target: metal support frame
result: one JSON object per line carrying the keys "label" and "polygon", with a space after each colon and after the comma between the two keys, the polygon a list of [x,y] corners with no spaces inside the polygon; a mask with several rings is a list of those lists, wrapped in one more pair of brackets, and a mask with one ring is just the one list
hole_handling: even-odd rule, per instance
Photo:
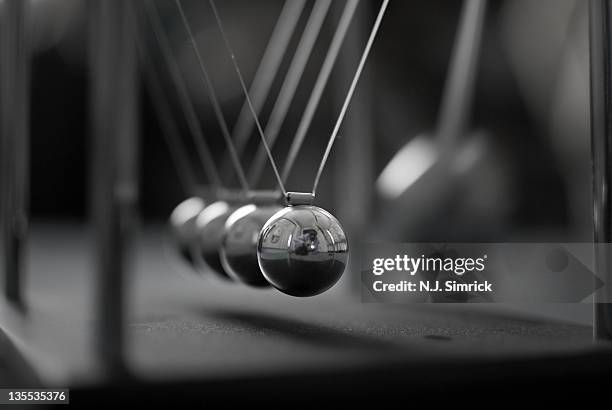
{"label": "metal support frame", "polygon": [[109,373],[114,374],[124,371],[124,330],[127,251],[134,228],[138,191],[139,80],[136,47],[132,25],[136,23],[130,10],[131,2],[120,0],[90,1],[91,46],[90,66],[91,80],[91,127],[92,147],[91,213],[95,239],[95,260],[97,272],[96,294],[97,322],[97,348],[103,365]]}
{"label": "metal support frame", "polygon": [[2,5],[2,17],[0,33],[0,125],[0,165],[1,169],[0,189],[1,213],[0,224],[2,244],[2,260],[1,264],[4,276],[4,294],[8,301],[21,308],[25,308],[22,286],[24,270],[24,255],[28,229],[29,171],[29,50],[25,28],[27,2],[20,0],[5,0]]}
{"label": "metal support frame", "polygon": [[594,339],[612,340],[612,304],[608,303],[612,298],[612,256],[606,251],[608,246],[598,246],[598,244],[608,244],[612,242],[612,194],[611,190],[612,164],[612,103],[611,99],[612,93],[612,40],[611,35],[612,10],[608,0],[591,0],[590,7],[590,59],[591,119],[591,130],[593,169],[593,201],[594,221],[595,267],[597,275],[604,281],[604,286],[596,292],[594,306]]}

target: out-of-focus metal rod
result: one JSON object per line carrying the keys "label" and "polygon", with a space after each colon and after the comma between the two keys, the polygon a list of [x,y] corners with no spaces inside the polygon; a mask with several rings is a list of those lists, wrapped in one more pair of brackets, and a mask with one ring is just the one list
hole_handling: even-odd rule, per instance
{"label": "out-of-focus metal rod", "polygon": [[458,28],[443,95],[436,133],[442,152],[451,151],[458,136],[463,135],[469,119],[469,115],[471,111],[477,71],[477,65],[479,57],[483,33],[487,0],[464,0],[462,12]]}
{"label": "out-of-focus metal rod", "polygon": [[135,40],[145,83],[147,91],[161,129],[162,136],[165,141],[180,184],[185,194],[189,196],[197,194],[198,185],[195,173],[190,164],[191,163],[187,148],[182,140],[181,134],[169,103],[169,99],[162,86],[162,81],[156,70],[156,66],[149,53],[145,36],[141,8],[133,7],[130,14],[135,23],[132,26],[132,35]]}
{"label": "out-of-focus metal rod", "polygon": [[25,307],[22,292],[22,280],[25,269],[23,257],[28,228],[29,172],[29,49],[26,39],[26,30],[25,26],[27,2],[20,0],[5,0],[2,5],[0,68],[1,140],[0,146],[1,164],[0,196],[1,206],[2,252],[2,268],[4,272],[4,293],[7,299],[21,307]]}
{"label": "out-of-focus metal rod", "polygon": [[[285,3],[271,35],[248,92],[252,102],[255,113],[259,116],[272,86],[277,73],[304,8],[306,4],[306,0],[285,0]],[[235,142],[238,155],[242,158],[250,137],[255,127],[255,122],[245,98],[231,135]],[[229,158],[227,154],[222,163],[223,170],[222,175],[230,177]]]}
{"label": "out-of-focus metal rod", "polygon": [[380,27],[386,11],[389,4],[389,0],[383,0],[363,51],[360,58],[357,68],[354,74],[346,96],[330,137],[316,174],[311,192],[314,197],[315,195],[326,164],[344,119],[362,73],[369,56],[370,52]]}
{"label": "out-of-focus metal rod", "polygon": [[171,44],[162,24],[162,19],[158,9],[153,1],[148,0],[143,3],[145,14],[150,22],[155,38],[163,59],[166,64],[170,78],[175,88],[179,103],[186,120],[189,131],[209,183],[214,191],[219,191],[223,185],[219,173],[215,164],[215,160],[207,140],[204,135],[199,119],[194,106],[192,102],[178,62],[173,52]]}
{"label": "out-of-focus metal rod", "polygon": [[612,112],[612,69],[611,65],[612,47],[611,29],[612,13],[609,0],[591,0],[590,5],[590,82],[591,104],[591,129],[593,176],[595,267],[598,276],[605,284],[595,293],[594,314],[594,339],[612,340],[612,301],[612,256],[607,252],[608,244],[612,242],[612,206],[610,186],[612,169]]}
{"label": "out-of-focus metal rod", "polygon": [[91,209],[95,240],[95,259],[97,274],[95,307],[97,312],[97,333],[95,339],[102,366],[110,375],[124,371],[123,358],[124,333],[125,277],[127,251],[134,225],[137,199],[138,163],[137,149],[139,129],[138,113],[139,109],[139,77],[137,71],[137,57],[131,24],[137,24],[130,16],[132,3],[120,0],[90,1],[91,35],[91,62],[92,176]]}
{"label": "out-of-focus metal rod", "polygon": [[[185,147],[181,142],[181,134],[174,117],[166,94],[162,88],[160,79],[152,66],[145,68],[144,73],[147,89],[162,132],[162,135],[168,148],[170,156],[177,173],[178,179],[186,195],[196,195],[198,188],[197,181],[191,168],[189,156]],[[141,58],[142,63],[148,60]]]}
{"label": "out-of-focus metal rod", "polygon": [[328,50],[301,118],[286,159],[281,176],[284,183],[286,183],[302,145],[305,139],[322,96],[338,56],[346,34],[350,25],[359,2],[359,0],[347,0],[344,9],[337,26]]}
{"label": "out-of-focus metal rod", "polygon": [[207,66],[199,49],[190,23],[181,4],[181,0],[175,0],[183,25],[188,35],[188,39],[195,55],[200,68],[201,77],[205,86],[208,91],[208,96],[223,137],[228,152],[235,171],[240,183],[242,189],[244,193],[248,193],[250,190],[246,175],[239,156],[237,152],[224,114],[211,78],[209,74]]}
{"label": "out-of-focus metal rod", "polygon": [[[252,186],[256,186],[261,178],[267,159],[271,164],[275,162],[271,155],[271,151],[277,139],[299,84],[316,41],[321,31],[322,26],[331,5],[331,0],[317,0],[314,5],[284,79],[263,133],[262,141],[249,168],[249,180]],[[279,174],[277,178],[282,191],[286,192]],[[275,164],[272,168],[277,168]]]}

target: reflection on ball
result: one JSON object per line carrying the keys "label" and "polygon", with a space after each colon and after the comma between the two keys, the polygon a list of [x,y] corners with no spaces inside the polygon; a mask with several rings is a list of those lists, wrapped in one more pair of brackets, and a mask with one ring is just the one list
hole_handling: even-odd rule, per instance
{"label": "reflection on ball", "polygon": [[348,260],[348,242],[344,232],[336,218],[323,209],[309,205],[300,205],[285,208],[272,216],[262,229],[258,242],[258,262],[264,276],[274,287],[286,294],[303,297],[317,295],[332,287],[340,278],[344,271]]}
{"label": "reflection on ball", "polygon": [[225,224],[228,217],[235,211],[237,207],[224,201],[217,201],[206,207],[198,216],[195,222],[197,233],[197,237],[192,250],[193,258],[200,269],[206,270],[206,266],[211,269],[225,279],[229,279],[222,266],[220,256],[220,248],[223,240]]}
{"label": "reflection on ball", "polygon": [[221,249],[221,262],[226,272],[234,279],[255,287],[265,287],[270,286],[269,282],[264,278],[259,267],[257,257],[257,243],[260,231],[266,222],[282,208],[278,206],[258,206],[251,204],[242,207],[235,211],[227,220],[225,227],[225,235]]}
{"label": "reflection on ball", "polygon": [[172,212],[169,219],[172,235],[180,255],[193,265],[193,261],[190,249],[197,236],[197,232],[195,222],[199,214],[205,207],[204,201],[198,197],[190,197],[179,204]]}

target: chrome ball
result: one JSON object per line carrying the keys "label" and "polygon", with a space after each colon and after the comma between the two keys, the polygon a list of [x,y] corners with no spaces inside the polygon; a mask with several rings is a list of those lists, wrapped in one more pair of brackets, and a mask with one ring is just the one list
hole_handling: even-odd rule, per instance
{"label": "chrome ball", "polygon": [[201,270],[206,271],[208,267],[224,279],[231,279],[224,270],[221,262],[220,251],[225,230],[225,224],[228,218],[238,207],[224,201],[217,201],[206,207],[197,217],[195,223],[197,236],[191,251],[197,267]]}
{"label": "chrome ball", "polygon": [[304,297],[317,295],[331,288],[342,276],[348,261],[348,241],[340,224],[334,216],[321,208],[309,205],[289,206],[276,213],[266,222],[259,236],[257,252],[258,260],[261,271],[270,284],[282,292],[294,296]]}
{"label": "chrome ball", "polygon": [[264,278],[259,267],[257,256],[257,243],[261,229],[270,218],[282,208],[274,205],[264,206],[258,206],[250,204],[237,209],[227,220],[225,226],[225,234],[221,248],[221,261],[226,273],[234,279],[254,287],[266,287],[270,286],[269,282]]}
{"label": "chrome ball", "polygon": [[175,207],[170,216],[169,221],[171,231],[177,251],[189,264],[193,265],[194,263],[190,249],[197,237],[197,233],[195,221],[200,213],[205,207],[205,203],[200,197],[190,197]]}

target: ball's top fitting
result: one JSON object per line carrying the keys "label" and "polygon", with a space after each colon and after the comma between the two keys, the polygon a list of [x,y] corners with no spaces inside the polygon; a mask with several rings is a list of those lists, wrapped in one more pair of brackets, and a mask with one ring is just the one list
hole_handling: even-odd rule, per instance
{"label": "ball's top fitting", "polygon": [[315,197],[313,193],[295,192],[287,192],[286,197],[286,201],[289,206],[308,205],[313,205]]}

